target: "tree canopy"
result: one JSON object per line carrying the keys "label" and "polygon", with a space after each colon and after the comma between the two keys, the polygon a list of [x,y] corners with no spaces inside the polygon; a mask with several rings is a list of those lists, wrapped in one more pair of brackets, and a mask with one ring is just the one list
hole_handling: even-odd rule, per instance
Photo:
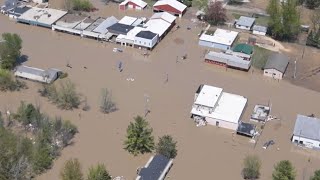
{"label": "tree canopy", "polygon": [[89,170],[89,171],[88,175],[87,180],[111,180],[111,176],[106,169],[105,165],[103,164],[99,164],[94,167],[91,167]]}
{"label": "tree canopy", "polygon": [[159,141],[156,147],[156,151],[157,153],[167,157],[167,158],[172,159],[170,158],[175,158],[177,154],[177,151],[176,146],[177,142],[173,140],[173,138],[169,135],[165,135],[161,137],[160,136]]}
{"label": "tree canopy", "polygon": [[273,180],[295,180],[296,174],[296,172],[290,161],[286,160],[283,160],[276,164],[276,166],[274,168],[273,175],[272,173]]}
{"label": "tree canopy", "polygon": [[248,156],[246,156],[244,160],[244,167],[242,171],[242,176],[243,174],[244,179],[252,179],[250,180],[258,179],[260,175],[261,161],[258,157],[259,156],[250,155]]}
{"label": "tree canopy", "polygon": [[78,159],[69,159],[65,164],[60,174],[61,179],[64,180],[83,180],[83,175],[81,171],[81,165]]}
{"label": "tree canopy", "polygon": [[103,113],[108,114],[117,110],[116,104],[114,103],[112,99],[112,95],[110,91],[108,89],[104,88],[102,91],[101,101],[100,110]]}
{"label": "tree canopy", "polygon": [[214,1],[214,2],[210,4],[207,10],[206,9],[205,19],[209,24],[214,25],[218,25],[225,24],[223,23],[227,20],[226,11],[223,7],[222,2],[218,1]]}
{"label": "tree canopy", "polygon": [[272,36],[277,39],[282,40],[295,40],[300,31],[300,20],[299,13],[297,8],[297,4],[296,0],[286,0],[286,1],[279,4],[278,0],[270,0],[267,9],[268,14],[270,14],[269,26],[271,33]]}
{"label": "tree canopy", "polygon": [[[60,150],[67,146],[77,131],[76,127],[68,121],[62,121],[60,117],[53,120],[44,114],[40,112],[39,108],[31,104],[27,104],[22,102],[16,113],[14,113],[6,119],[0,117],[1,122],[0,131],[0,179],[29,179],[33,176],[41,173],[50,168],[51,168],[53,161],[59,154]],[[14,128],[25,127],[24,131],[33,137],[32,139],[26,138],[21,133],[16,133],[2,124],[12,118],[13,118],[12,126],[19,125]]]}
{"label": "tree canopy", "polygon": [[0,69],[0,91],[18,91],[27,87],[25,83],[22,82],[15,79],[10,71],[5,69]]}
{"label": "tree canopy", "polygon": [[314,173],[314,175],[309,179],[312,180],[320,180],[320,170],[316,170]]}
{"label": "tree canopy", "polygon": [[130,122],[129,127],[128,125],[126,139],[124,143],[124,149],[135,156],[139,154],[149,153],[153,151],[155,146],[154,142],[154,138],[152,135],[153,129],[149,128],[149,124],[145,119],[140,116],[138,116],[134,118],[134,122]]}
{"label": "tree canopy", "polygon": [[80,101],[80,95],[76,92],[76,88],[74,84],[68,79],[68,80],[60,82],[59,86],[54,85],[56,84],[44,85],[42,89],[39,90],[40,95],[48,98],[52,103],[56,104],[59,108],[67,110],[71,110],[74,108],[78,108],[81,102]]}
{"label": "tree canopy", "polygon": [[7,33],[3,33],[2,36],[2,38],[0,44],[0,50],[1,68],[10,70],[14,68],[17,63],[17,60],[20,58],[21,54],[20,49],[21,51],[22,45],[22,40],[18,34]]}

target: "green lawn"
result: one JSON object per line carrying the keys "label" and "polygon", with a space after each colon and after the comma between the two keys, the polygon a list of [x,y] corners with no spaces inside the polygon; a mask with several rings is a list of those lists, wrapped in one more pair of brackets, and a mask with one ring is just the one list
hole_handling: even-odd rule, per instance
{"label": "green lawn", "polygon": [[255,24],[263,26],[267,26],[268,24],[269,18],[271,17],[263,16],[258,16],[257,15]]}
{"label": "green lawn", "polygon": [[257,46],[254,46],[254,53],[252,59],[252,66],[256,68],[261,69],[264,67],[268,58],[271,53],[271,51]]}

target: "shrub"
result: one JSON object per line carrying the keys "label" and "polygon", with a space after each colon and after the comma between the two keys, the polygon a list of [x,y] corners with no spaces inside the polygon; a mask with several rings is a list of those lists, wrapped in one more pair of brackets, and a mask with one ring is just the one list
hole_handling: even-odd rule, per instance
{"label": "shrub", "polygon": [[260,175],[260,171],[261,163],[260,159],[256,156],[254,156],[248,155],[244,160],[244,167],[242,171],[243,178],[246,179],[252,179],[250,180],[258,179]]}
{"label": "shrub", "polygon": [[173,138],[169,135],[165,135],[161,137],[160,137],[159,141],[157,145],[156,150],[157,153],[167,157],[167,158],[172,159],[170,158],[175,158],[177,154],[177,151],[176,146],[177,142],[173,140]]}

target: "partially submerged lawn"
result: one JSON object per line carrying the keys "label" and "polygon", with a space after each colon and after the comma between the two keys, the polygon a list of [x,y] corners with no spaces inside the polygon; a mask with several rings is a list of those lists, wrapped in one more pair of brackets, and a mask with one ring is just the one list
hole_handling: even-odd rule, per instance
{"label": "partially submerged lawn", "polygon": [[262,69],[265,65],[269,56],[271,53],[271,51],[257,46],[254,46],[254,53],[252,59],[252,66],[259,69]]}

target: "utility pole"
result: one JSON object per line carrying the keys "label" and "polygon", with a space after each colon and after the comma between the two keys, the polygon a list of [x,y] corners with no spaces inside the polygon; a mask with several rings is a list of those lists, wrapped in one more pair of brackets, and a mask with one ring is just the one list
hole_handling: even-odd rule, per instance
{"label": "utility pole", "polygon": [[297,64],[297,60],[295,60],[294,63],[295,67],[294,68],[294,75],[293,76],[295,80],[296,78],[296,74]]}
{"label": "utility pole", "polygon": [[144,94],[145,104],[145,108],[144,106],[145,110],[145,117],[150,113],[149,106],[148,107],[149,101],[149,96],[146,94]]}

